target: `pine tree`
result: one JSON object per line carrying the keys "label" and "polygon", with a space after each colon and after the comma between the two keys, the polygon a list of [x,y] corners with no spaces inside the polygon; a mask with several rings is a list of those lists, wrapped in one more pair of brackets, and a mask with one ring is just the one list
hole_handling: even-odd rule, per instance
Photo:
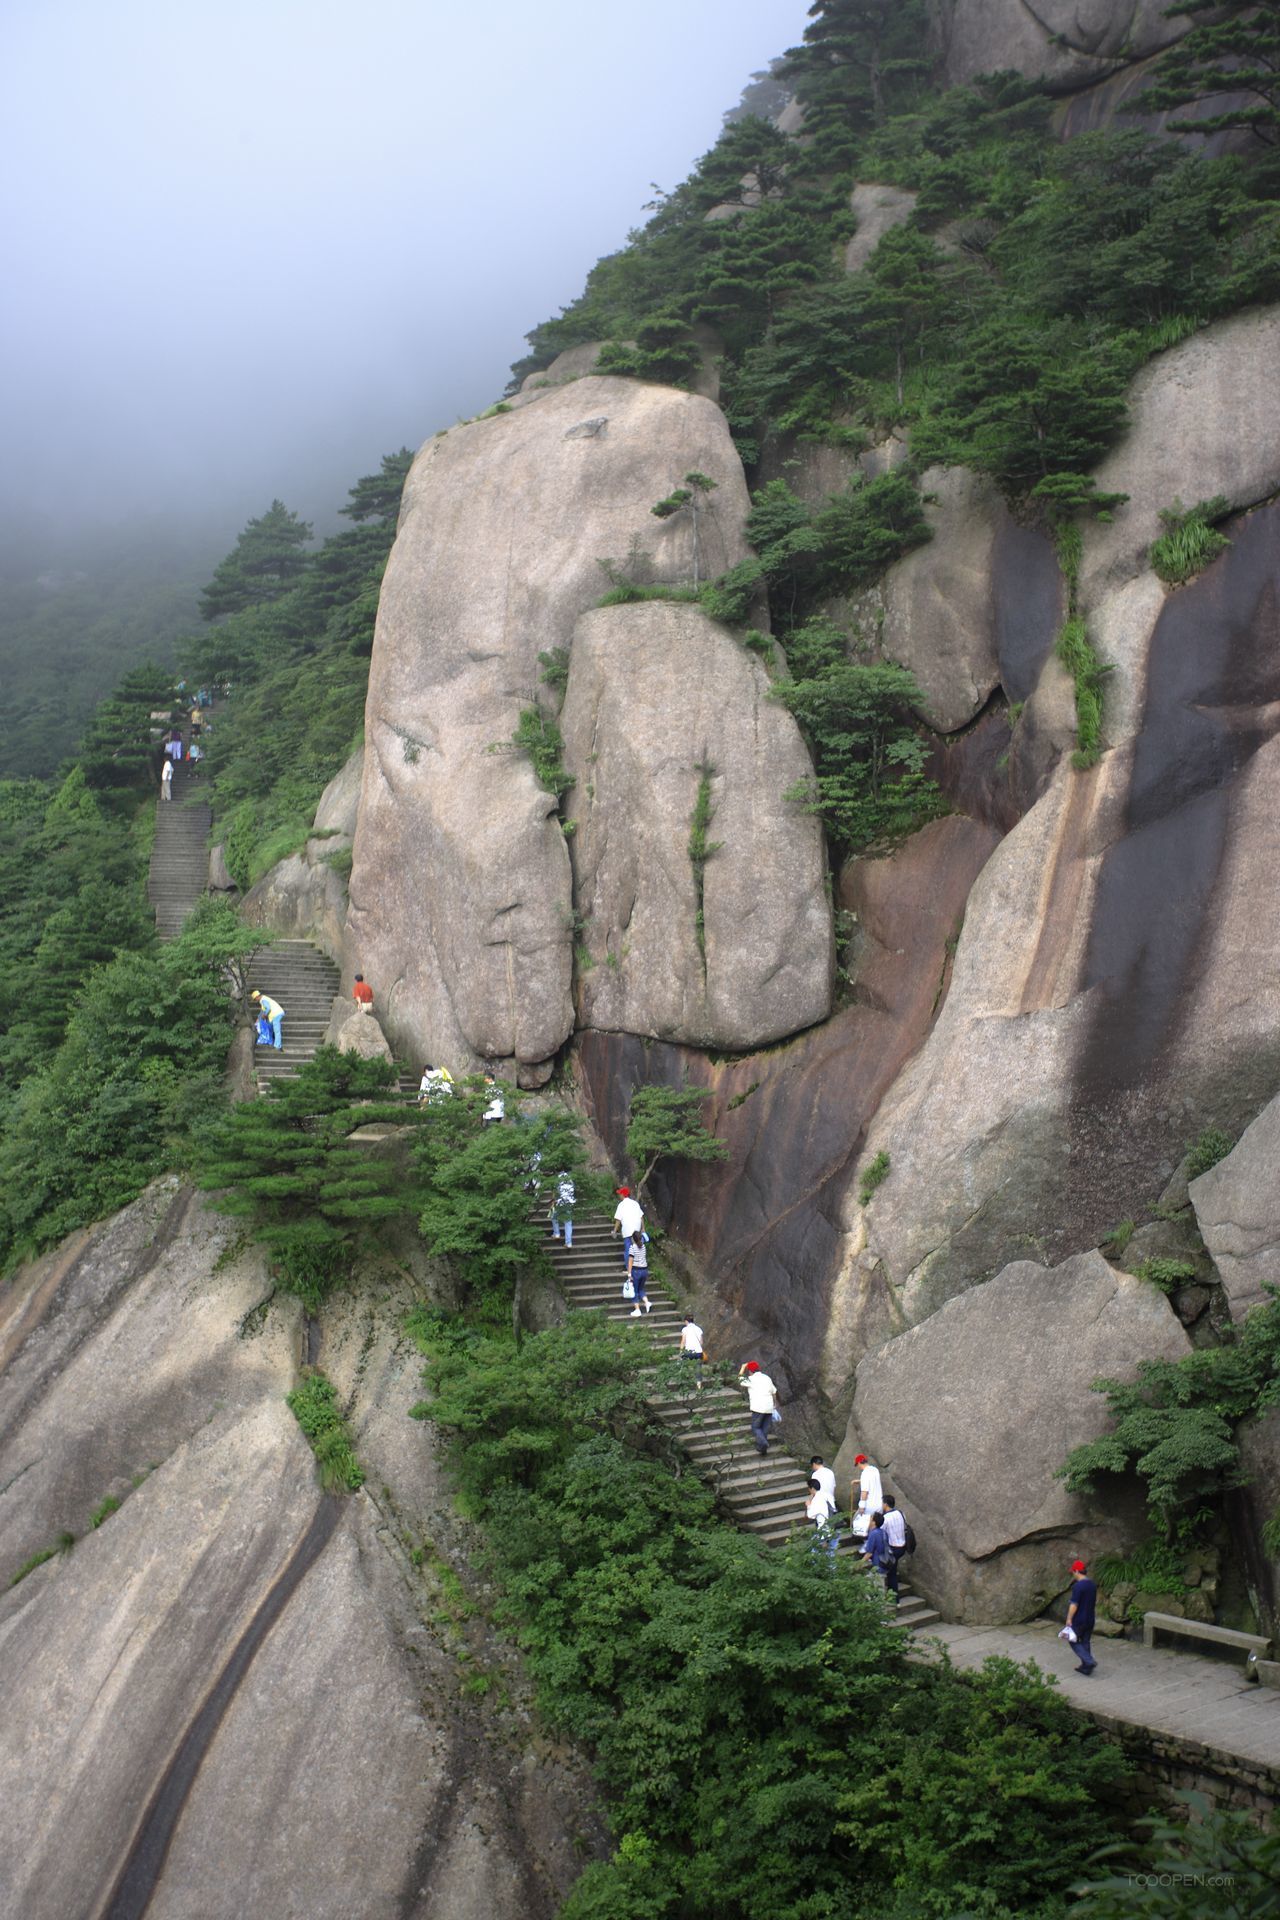
{"label": "pine tree", "polygon": [[632,1097],[626,1149],[633,1164],[643,1167],[636,1184],[643,1189],[661,1158],[680,1158],[704,1163],[728,1160],[729,1148],[706,1126],[700,1107],[711,1095],[705,1088],[658,1086],[639,1087]]}
{"label": "pine tree", "polygon": [[312,537],[312,527],[275,498],[265,514],[248,522],[231,553],[219,564],[210,583],[201,592],[201,612],[208,621],[280,599],[299,579],[308,563],[304,549]]}
{"label": "pine tree", "polygon": [[1280,11],[1273,0],[1260,5],[1253,0],[1183,0],[1167,9],[1169,16],[1206,16],[1159,58],[1154,78],[1140,98],[1144,112],[1179,109],[1219,95],[1245,95],[1245,101],[1204,117],[1175,119],[1169,123],[1172,131],[1208,135],[1221,131],[1247,131],[1268,148],[1280,147]]}

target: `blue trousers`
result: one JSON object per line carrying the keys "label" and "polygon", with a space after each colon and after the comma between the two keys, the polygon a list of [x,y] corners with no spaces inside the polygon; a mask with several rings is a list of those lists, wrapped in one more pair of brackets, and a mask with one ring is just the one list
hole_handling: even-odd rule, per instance
{"label": "blue trousers", "polygon": [[751,1417],[751,1427],[752,1435],[758,1450],[762,1453],[767,1453],[773,1421],[771,1412],[752,1412]]}
{"label": "blue trousers", "polygon": [[276,1050],[282,1050],[282,1013],[270,1017],[270,1023],[272,1034],[272,1044]]}
{"label": "blue trousers", "polygon": [[1097,1664],[1091,1653],[1091,1629],[1085,1633],[1077,1632],[1077,1636],[1074,1649],[1080,1666],[1090,1672]]}

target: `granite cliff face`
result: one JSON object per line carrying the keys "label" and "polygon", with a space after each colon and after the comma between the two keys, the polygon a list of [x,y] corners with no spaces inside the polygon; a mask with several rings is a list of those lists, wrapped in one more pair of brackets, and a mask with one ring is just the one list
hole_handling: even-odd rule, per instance
{"label": "granite cliff face", "polygon": [[[113,1910],[164,1915],[167,1920],[236,1920],[251,1914],[479,1920],[495,1913],[552,1915],[602,1833],[582,1764],[536,1735],[509,1657],[481,1631],[445,1628],[431,1567],[467,1553],[426,1429],[406,1417],[419,1392],[420,1362],[401,1334],[406,1289],[388,1281],[326,1321],[322,1360],[350,1412],[369,1488],[340,1498],[320,1492],[313,1458],[282,1396],[298,1381],[304,1334],[296,1301],[274,1300],[260,1253],[233,1255],[230,1229],[176,1182],[160,1183],[124,1212],[17,1275],[0,1302],[0,1662],[8,1725],[24,1732],[0,1751],[8,1839],[0,1857],[0,1906],[38,1920]],[[492,1711],[461,1684],[476,1663],[497,1663],[515,1704]],[[77,1542],[9,1587],[14,1571],[66,1532]]]}

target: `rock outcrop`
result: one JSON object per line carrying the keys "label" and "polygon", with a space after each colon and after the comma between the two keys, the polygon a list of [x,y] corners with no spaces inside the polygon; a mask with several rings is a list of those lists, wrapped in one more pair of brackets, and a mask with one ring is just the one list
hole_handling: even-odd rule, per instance
{"label": "rock outcrop", "polygon": [[365,751],[360,747],[326,787],[317,806],[312,831],[302,851],[276,864],[246,895],[241,906],[242,917],[249,924],[284,937],[313,940],[337,965],[342,965],[344,932],[348,907],[346,874],[355,828]]}
{"label": "rock outcrop", "polygon": [[1190,23],[1185,17],[1168,18],[1165,0],[1007,0],[938,0],[934,14],[949,85],[959,85],[986,73],[1014,69],[1028,77],[1045,79],[1052,91],[1070,93],[1099,82],[1123,66],[1149,57],[1187,33]]}
{"label": "rock outcrop", "polygon": [[1142,1358],[1177,1359],[1189,1351],[1187,1337],[1159,1289],[1111,1269],[1101,1255],[1091,1251],[1051,1271],[1030,1261],[1017,1261],[861,1361],[848,1435],[835,1464],[840,1483],[850,1477],[854,1454],[864,1450],[880,1464],[885,1483],[911,1512],[919,1544],[912,1579],[946,1615],[976,1622],[1030,1618],[1068,1584],[1071,1559],[1123,1550],[1140,1532],[1140,1503],[1097,1517],[1054,1476],[1069,1451],[1104,1431],[1106,1402],[1090,1388],[1099,1375],[1131,1377]]}
{"label": "rock outcrop", "polygon": [[832,612],[848,619],[886,656],[911,670],[922,690],[921,716],[934,729],[948,734],[970,722],[1003,680],[1010,699],[1024,699],[1032,690],[1062,622],[1061,579],[1051,546],[1043,536],[1015,524],[992,482],[964,469],[930,468],[920,477],[933,539],[890,567],[875,587]]}
{"label": "rock outcrop", "polygon": [[[528,1085],[540,1082],[571,1027],[572,902],[569,860],[554,801],[510,744],[521,712],[539,698],[539,653],[570,646],[576,622],[607,587],[602,561],[643,580],[683,582],[713,575],[745,556],[746,483],[722,413],[700,396],[623,379],[589,376],[538,395],[517,412],[479,420],[430,441],[415,460],[382,590],[366,714],[367,753],[351,884],[348,954],[381,988],[385,1022],[394,1045],[462,1070],[490,1061]],[[657,521],[649,510],[695,469],[716,483],[700,510]]]}
{"label": "rock outcrop", "polygon": [[[579,1025],[738,1051],[765,1044],[823,1020],[830,1010],[833,967],[831,919],[820,825],[784,793],[813,774],[809,757],[791,715],[769,696],[770,680],[760,660],[695,605],[652,601],[588,612],[576,627],[562,724],[566,767],[576,780],[569,807],[577,823],[571,846],[582,940],[592,965],[581,974]],[[712,850],[704,864],[691,858],[691,827],[704,781],[710,812],[702,835]]]}
{"label": "rock outcrop", "polygon": [[844,262],[846,270],[851,273],[864,267],[885,234],[910,218],[918,196],[916,192],[884,183],[859,183],[852,189],[850,205],[857,222],[856,231],[846,246]]}
{"label": "rock outcrop", "polygon": [[[582,1864],[601,1844],[586,1771],[532,1730],[520,1679],[477,1624],[464,1648],[444,1633],[429,1570],[437,1554],[455,1554],[457,1526],[426,1430],[408,1418],[421,1370],[398,1333],[406,1300],[389,1291],[340,1313],[325,1350],[374,1490],[336,1499],[319,1491],[313,1457],[282,1397],[297,1382],[301,1331],[297,1302],[273,1300],[260,1255],[224,1259],[232,1234],[189,1192],[167,1181],[104,1226],[77,1237],[11,1283],[0,1309],[0,1558],[5,1580],[66,1530],[80,1538],[0,1595],[0,1678],[12,1723],[25,1731],[0,1757],[8,1842],[0,1854],[0,1906],[35,1920],[108,1911],[146,1912],[173,1920],[229,1920],[264,1913],[387,1920],[553,1914]],[[516,1704],[495,1709],[461,1690],[467,1673],[504,1659],[501,1678]]]}
{"label": "rock outcrop", "polygon": [[1280,1190],[1277,1186],[1277,1170],[1280,1166],[1280,1098],[1272,1099],[1245,1131],[1234,1149],[1217,1165],[1190,1183],[1189,1190],[1200,1232],[1217,1268],[1233,1317],[1238,1320],[1268,1297],[1263,1288],[1280,1286]]}

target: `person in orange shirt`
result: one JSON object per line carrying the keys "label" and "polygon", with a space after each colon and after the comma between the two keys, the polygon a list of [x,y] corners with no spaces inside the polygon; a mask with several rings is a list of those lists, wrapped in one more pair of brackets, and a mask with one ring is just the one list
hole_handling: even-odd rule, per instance
{"label": "person in orange shirt", "polygon": [[366,983],[362,973],[356,973],[353,988],[353,997],[360,1012],[367,1014],[372,1012],[373,1000],[373,989]]}

